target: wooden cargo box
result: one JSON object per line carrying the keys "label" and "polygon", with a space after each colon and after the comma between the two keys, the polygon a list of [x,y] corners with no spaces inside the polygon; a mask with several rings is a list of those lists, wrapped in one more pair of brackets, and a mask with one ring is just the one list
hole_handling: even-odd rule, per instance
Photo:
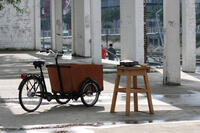
{"label": "wooden cargo box", "polygon": [[[63,89],[65,93],[79,92],[82,84],[87,78],[91,78],[93,80],[97,82],[101,91],[103,90],[103,69],[102,65],[86,64],[72,64],[64,63],[59,65],[61,76],[62,83],[63,85]],[[53,92],[61,92],[60,87],[59,79],[58,76],[57,69],[56,65],[47,65],[49,75],[51,86]],[[67,68],[67,66],[72,66],[69,68]]]}

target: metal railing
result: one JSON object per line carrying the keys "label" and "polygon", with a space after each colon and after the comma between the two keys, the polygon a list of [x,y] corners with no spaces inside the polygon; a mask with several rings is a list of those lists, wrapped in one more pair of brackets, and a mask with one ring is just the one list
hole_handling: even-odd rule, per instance
{"label": "metal railing", "polygon": [[101,32],[102,32],[102,35],[108,35],[106,34],[113,35],[119,35],[120,33],[120,28],[113,28],[109,29],[103,28]]}
{"label": "metal railing", "polygon": [[107,49],[105,49],[107,53],[111,54],[113,57],[114,55],[114,57],[116,61],[120,61],[120,50],[117,50],[116,48],[116,54],[115,54],[111,52]]}

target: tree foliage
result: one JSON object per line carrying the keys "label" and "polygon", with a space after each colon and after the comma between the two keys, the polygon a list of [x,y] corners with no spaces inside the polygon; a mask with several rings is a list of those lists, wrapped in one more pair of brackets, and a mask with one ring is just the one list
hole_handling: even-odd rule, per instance
{"label": "tree foliage", "polygon": [[11,5],[19,12],[23,12],[23,9],[20,8],[19,5],[21,2],[21,0],[0,0],[0,12],[5,6],[6,5]]}
{"label": "tree foliage", "polygon": [[199,25],[200,21],[200,5],[199,3],[196,7],[196,16],[197,22]]}
{"label": "tree foliage", "polygon": [[107,28],[107,29],[111,28],[111,25],[108,23],[112,23],[118,21],[120,18],[120,9],[116,7],[117,8],[110,8],[102,10],[102,17],[101,15],[102,19],[102,24],[103,28]]}
{"label": "tree foliage", "polygon": [[112,9],[107,9],[103,10],[102,15],[102,21],[107,22],[112,22],[120,19],[120,9],[118,8],[110,8]]}

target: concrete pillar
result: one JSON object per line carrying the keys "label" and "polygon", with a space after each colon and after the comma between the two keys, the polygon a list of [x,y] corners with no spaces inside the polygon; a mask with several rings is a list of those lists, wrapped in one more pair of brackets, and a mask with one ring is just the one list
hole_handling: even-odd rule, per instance
{"label": "concrete pillar", "polygon": [[35,48],[35,49],[40,50],[41,48],[41,41],[40,37],[41,33],[41,24],[40,9],[40,0],[34,0],[34,8],[33,6],[34,12],[34,27],[33,25],[34,29],[33,32],[34,30],[34,38],[33,40],[35,41],[33,41]]}
{"label": "concrete pillar", "polygon": [[99,64],[103,63],[101,61],[101,0],[91,0],[91,6],[90,4],[91,10],[91,44],[92,50],[91,48],[92,56],[92,63],[95,64]]}
{"label": "concrete pillar", "polygon": [[167,84],[178,85],[181,83],[180,76],[180,33],[179,35],[180,29],[180,1],[178,0],[165,0],[163,1],[164,11],[164,61],[163,80],[164,84]]}
{"label": "concrete pillar", "polygon": [[73,54],[74,54],[87,57],[91,56],[91,47],[90,38],[91,40],[90,28],[91,24],[90,23],[90,0],[72,0],[72,31],[73,49]]}
{"label": "concrete pillar", "polygon": [[120,13],[121,31],[121,58],[122,60],[126,59],[139,61],[139,63],[144,63],[144,5],[143,0],[120,0]]}
{"label": "concrete pillar", "polygon": [[182,70],[186,72],[195,72],[196,66],[196,29],[196,21],[195,4],[195,0],[182,0]]}
{"label": "concrete pillar", "polygon": [[52,44],[52,49],[55,50],[62,51],[63,42],[62,39],[62,30],[63,32],[62,25],[62,0],[51,0],[51,27],[52,42],[51,46]]}

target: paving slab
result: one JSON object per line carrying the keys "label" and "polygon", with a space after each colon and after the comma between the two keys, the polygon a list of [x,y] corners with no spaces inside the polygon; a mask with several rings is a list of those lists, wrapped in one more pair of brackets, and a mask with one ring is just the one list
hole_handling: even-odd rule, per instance
{"label": "paving slab", "polygon": [[[131,106],[131,114],[129,117],[125,116],[125,102],[126,96],[123,94],[119,94],[116,109],[116,113],[110,113],[110,109],[115,79],[116,74],[104,74],[104,90],[101,95],[97,104],[93,108],[88,108],[83,105],[80,100],[76,101],[72,101],[68,104],[64,105],[58,105],[53,99],[50,103],[45,100],[44,99],[42,104],[38,110],[32,113],[28,113],[23,110],[19,104],[18,99],[18,86],[21,81],[20,77],[20,73],[37,71],[32,67],[32,61],[39,60],[43,60],[49,63],[54,63],[54,59],[49,55],[44,53],[42,54],[34,51],[16,52],[0,52],[0,132],[11,133],[53,132],[58,133],[65,133],[73,132],[71,133],[85,132],[90,133],[97,132],[113,132],[117,133],[126,132],[137,132],[145,133],[150,132],[161,133],[189,133],[187,132],[195,133],[199,132],[200,126],[200,73],[182,73],[182,86],[166,86],[162,84],[162,70],[158,68],[156,73],[149,73],[149,78],[155,114],[151,115],[148,112],[148,107],[146,97],[146,95],[140,94],[139,97],[139,112],[133,112],[133,106]],[[62,62],[85,63],[90,63],[91,59],[85,58],[74,58],[66,57],[60,60]],[[104,66],[110,68],[117,64],[117,62],[112,62],[104,60]],[[51,91],[47,70],[44,67],[45,79],[47,83],[48,90]],[[125,88],[126,78],[123,76],[119,85]],[[138,79],[138,85],[143,88],[144,84],[141,76]],[[130,105],[134,105],[132,101]]]}

